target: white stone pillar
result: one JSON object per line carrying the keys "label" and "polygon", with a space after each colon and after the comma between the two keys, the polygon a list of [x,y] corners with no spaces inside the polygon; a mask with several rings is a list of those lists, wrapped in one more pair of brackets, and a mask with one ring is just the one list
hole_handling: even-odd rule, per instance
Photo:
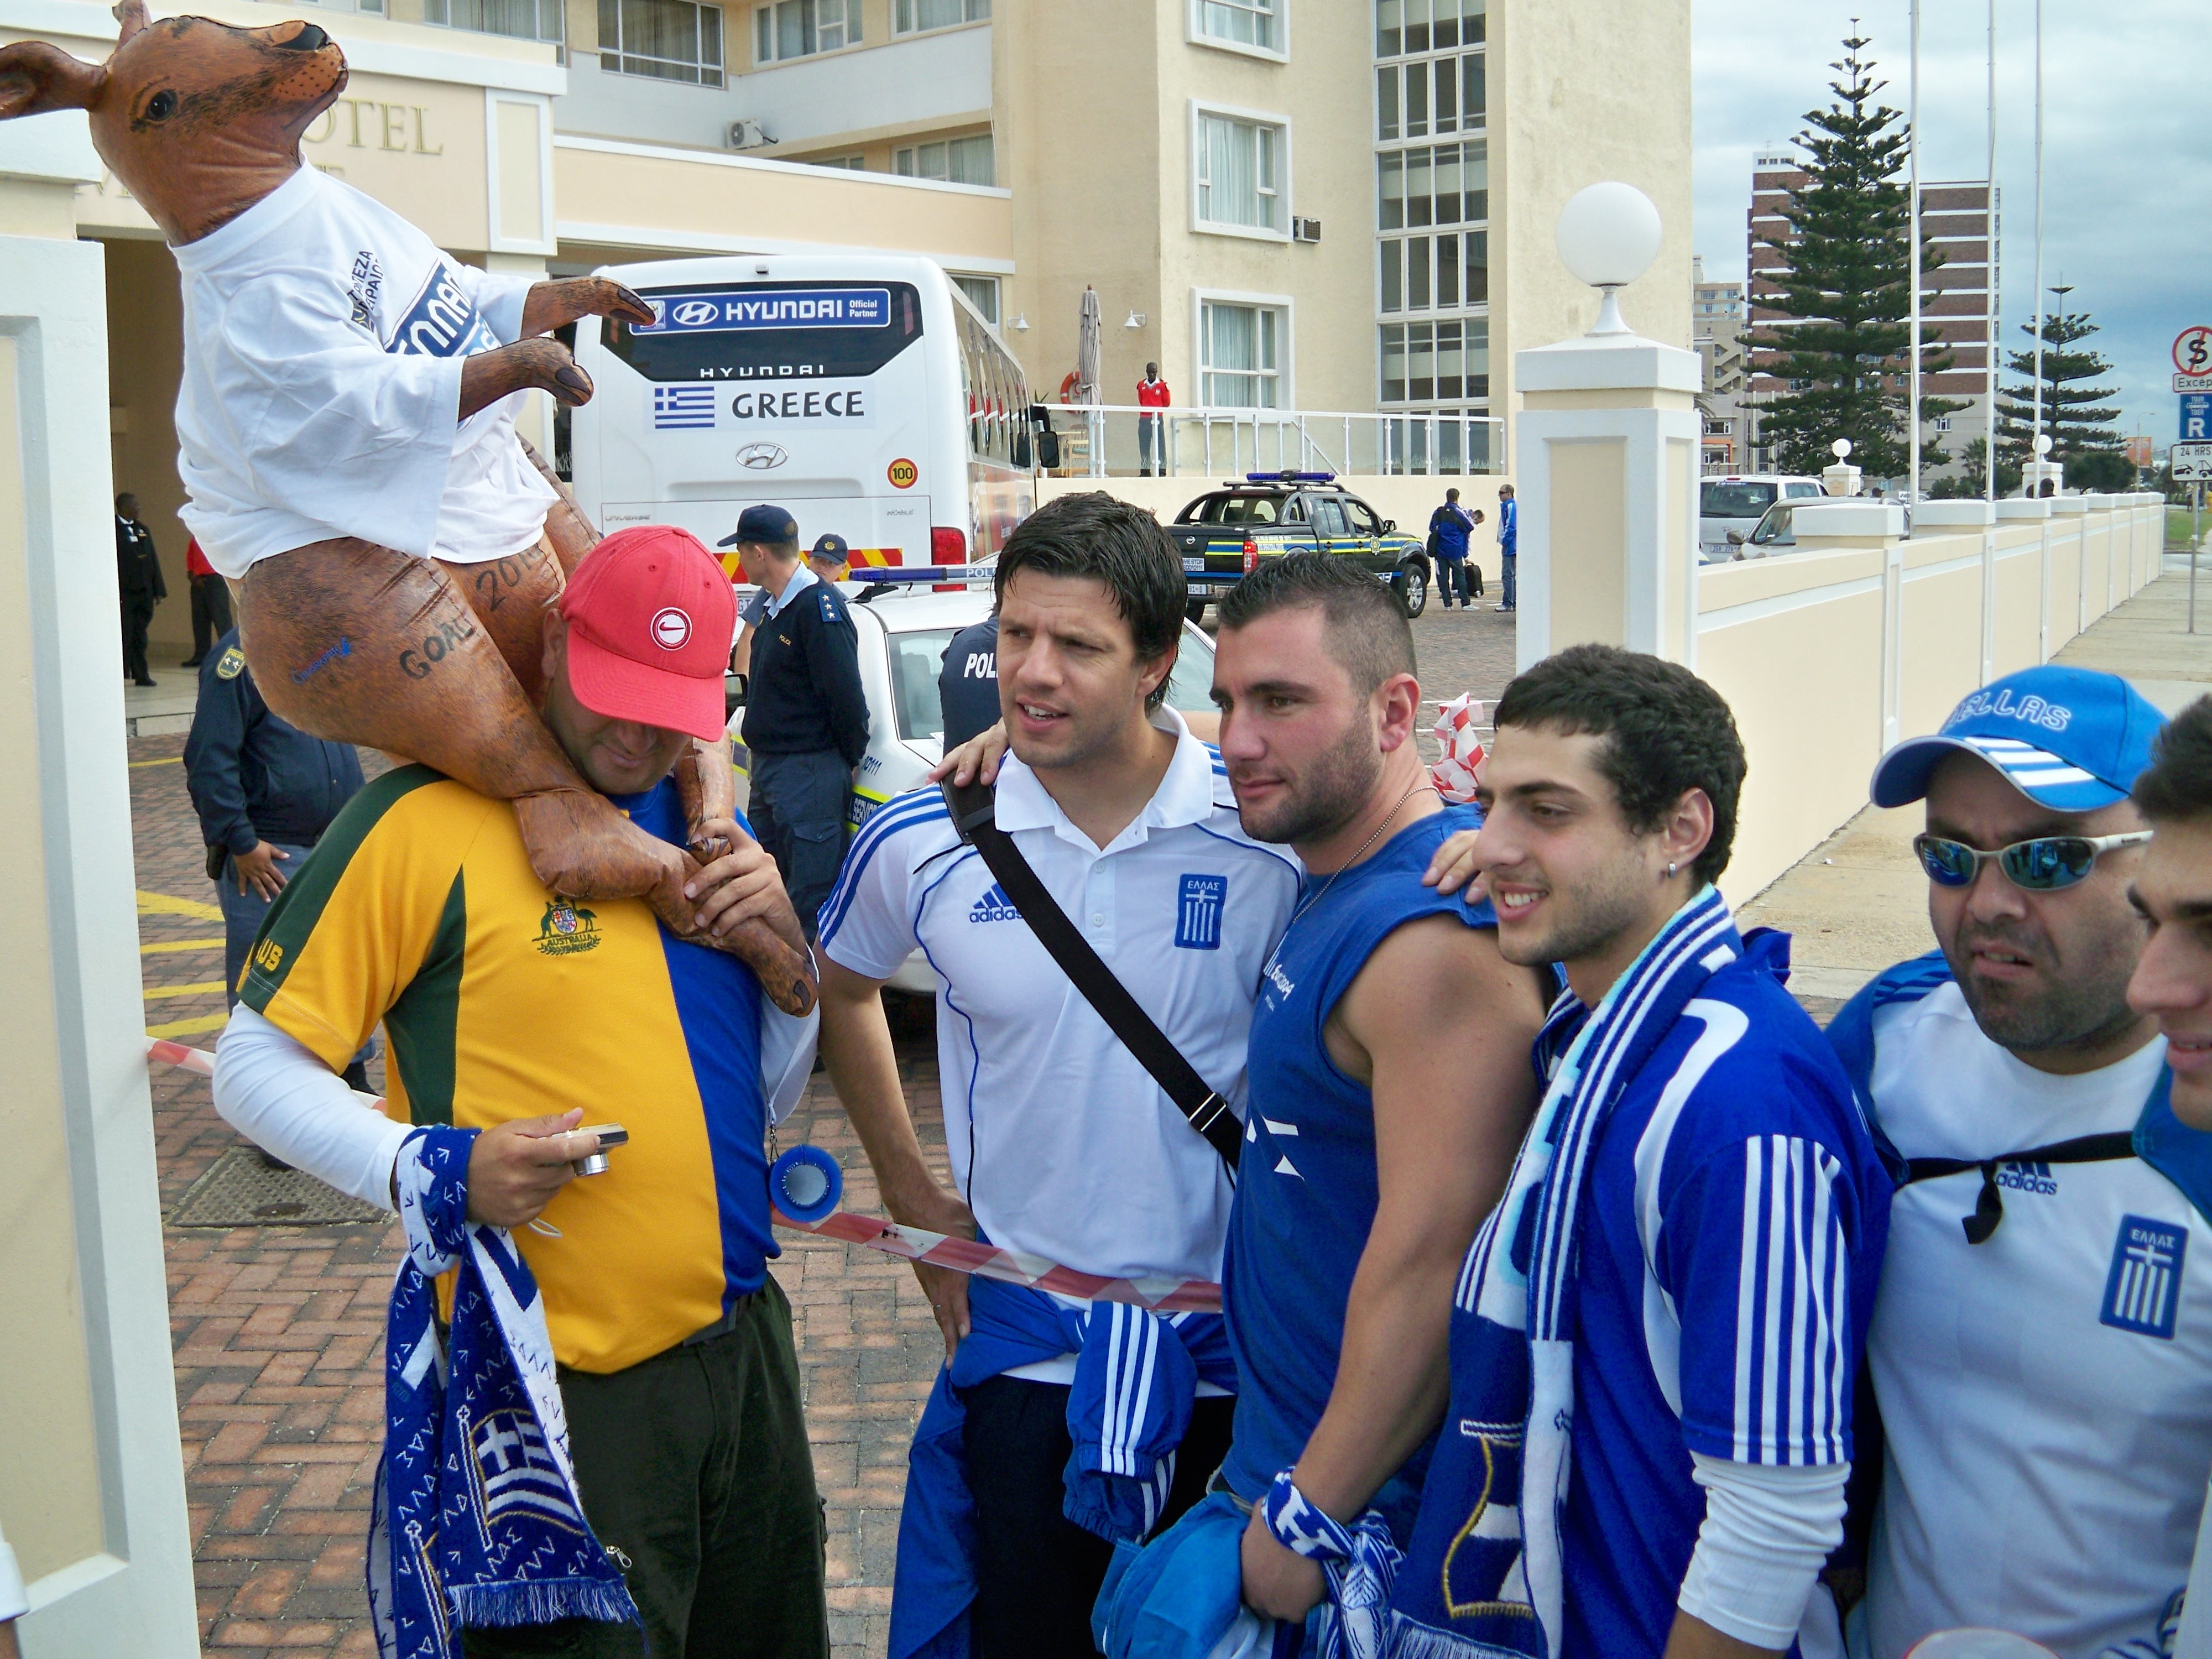
{"label": "white stone pillar", "polygon": [[2039,498],[2008,498],[1994,503],[1996,520],[1999,524],[2032,520],[2038,525],[2039,540],[2039,663],[2047,663],[2051,658],[2051,500]]}
{"label": "white stone pillar", "polygon": [[1881,749],[1885,751],[1900,740],[1903,683],[1902,649],[1905,515],[1902,505],[1876,499],[1811,500],[1798,504],[1792,512],[1792,532],[1799,552],[1856,550],[1879,551],[1882,556]]}
{"label": "white stone pillar", "polygon": [[100,243],[75,240],[75,190],[102,176],[82,113],[0,123],[0,588],[10,597],[0,608],[0,752],[9,758],[9,787],[0,793],[0,855],[10,874],[7,995],[0,1000],[0,1046],[8,1073],[0,1103],[9,1152],[0,1168],[0,1522],[27,1578],[32,1609],[16,1632],[27,1659],[114,1655],[179,1659],[198,1654],[194,1583],[173,1381],[137,944],[112,512],[105,256]]}
{"label": "white stone pillar", "polygon": [[1996,526],[1999,505],[1978,497],[1959,500],[1922,501],[1914,510],[1912,527],[1914,536],[1936,532],[1978,531],[1981,543],[1981,616],[1980,684],[1986,684],[1995,678],[1994,656],[1996,593]]}
{"label": "white stone pillar", "polygon": [[1692,399],[1701,383],[1696,353],[1625,334],[1589,337],[1516,353],[1516,374],[1525,406],[1517,417],[1516,475],[1520,507],[1517,665],[1522,670],[1568,645],[1589,641],[1615,644],[1696,666],[1699,422]]}

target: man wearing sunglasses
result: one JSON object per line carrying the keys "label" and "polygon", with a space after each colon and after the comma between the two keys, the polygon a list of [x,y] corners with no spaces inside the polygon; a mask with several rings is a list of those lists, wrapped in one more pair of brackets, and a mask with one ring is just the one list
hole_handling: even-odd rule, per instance
{"label": "man wearing sunglasses", "polygon": [[2068,1659],[2164,1650],[2212,1463],[2212,1139],[2184,1127],[2171,1112],[2165,1038],[2126,999],[2145,933],[2128,898],[2149,833],[2128,792],[2149,764],[2161,717],[2118,677],[2046,665],[2008,676],[1966,698],[1936,735],[1901,743],[1876,768],[1871,795],[1884,808],[1925,801],[1925,832],[1915,839],[1939,951],[1883,973],[1838,1015],[1829,1033],[1901,1169],[1865,1359],[1885,1441],[1877,1490],[1853,1505],[1866,1555],[1863,1599],[1850,1615],[1852,1654],[1896,1659],[1932,1631],[1982,1626],[2027,1635]]}

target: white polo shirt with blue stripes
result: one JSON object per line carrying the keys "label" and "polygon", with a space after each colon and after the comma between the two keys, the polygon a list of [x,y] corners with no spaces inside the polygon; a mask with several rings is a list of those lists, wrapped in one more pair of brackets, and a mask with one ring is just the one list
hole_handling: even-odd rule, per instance
{"label": "white polo shirt with blue stripes", "polygon": [[[1069,981],[1001,891],[977,852],[961,843],[938,788],[933,785],[893,799],[860,830],[820,920],[820,946],[833,961],[865,977],[887,979],[919,945],[937,974],[939,1073],[947,1141],[957,1184],[990,1241],[1094,1274],[1218,1278],[1233,1191],[1219,1158]],[[1206,1082],[1243,1115],[1247,1041],[1260,975],[1295,902],[1301,869],[1291,854],[1245,836],[1218,753],[1193,737],[1173,709],[1162,708],[1152,723],[1180,738],[1168,771],[1145,811],[1103,849],[1071,823],[1029,769],[1009,755],[998,781],[996,818],[1093,948]]]}
{"label": "white polo shirt with blue stripes", "polygon": [[[2066,1659],[2087,1659],[2131,1641],[2154,1653],[2165,1604],[2187,1577],[2212,1449],[2212,1227],[2164,1175],[2133,1158],[2087,1164],[2005,1163],[1997,1171],[2004,1218],[1984,1243],[1968,1243],[1960,1221],[1975,1209],[1978,1173],[1922,1181],[1898,1192],[1867,1350],[1886,1438],[1886,1470],[1871,1546],[1867,1596],[1853,1617],[1851,1651],[1863,1659],[1896,1659],[1934,1630],[1991,1626],[2032,1638]],[[2164,1065],[2163,1038],[2097,1072],[2063,1077],[2033,1069],[1981,1033],[1957,985],[1947,982],[1923,998],[1876,1011],[1872,1093],[1881,1126],[1903,1156],[1978,1158],[2135,1127]]]}

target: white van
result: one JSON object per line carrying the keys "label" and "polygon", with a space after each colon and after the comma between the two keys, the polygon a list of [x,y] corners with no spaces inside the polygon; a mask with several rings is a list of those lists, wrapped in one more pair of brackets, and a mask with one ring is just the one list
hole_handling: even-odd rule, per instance
{"label": "white van", "polygon": [[1737,556],[1728,538],[1731,530],[1747,538],[1768,508],[1779,501],[1818,497],[1824,493],[1820,479],[1798,475],[1710,475],[1700,480],[1698,543],[1701,560],[1710,562]]}
{"label": "white van", "polygon": [[774,503],[793,513],[805,544],[830,532],[845,537],[856,566],[953,565],[990,558],[1035,504],[1023,372],[984,320],[934,262],[920,257],[861,253],[724,256],[605,267],[599,272],[636,289],[657,313],[651,325],[587,317],[578,323],[575,353],[597,392],[569,417],[573,487],[581,506],[605,532],[645,522],[679,525],[712,548],[748,505]]}

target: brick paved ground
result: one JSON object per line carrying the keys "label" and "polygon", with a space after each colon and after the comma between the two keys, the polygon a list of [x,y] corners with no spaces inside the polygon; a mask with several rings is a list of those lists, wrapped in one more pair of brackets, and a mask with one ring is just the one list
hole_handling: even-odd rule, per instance
{"label": "brick paved ground", "polygon": [[[167,1231],[172,1328],[204,1641],[210,1652],[251,1659],[264,1654],[358,1656],[374,1654],[361,1583],[369,1496],[380,1436],[383,1310],[400,1250],[392,1227],[358,1225]],[[829,1507],[830,1605],[838,1659],[883,1654],[905,1444],[942,1352],[925,1302],[902,1263],[803,1237],[790,1241],[775,1270],[795,1310],[817,1477]],[[222,933],[173,736],[131,742],[134,830],[149,1029],[210,1047],[223,1017]],[[1490,611],[1444,613],[1435,605],[1415,626],[1425,696],[1445,699],[1464,690],[1493,700],[1511,672],[1511,619]],[[165,1211],[237,1138],[215,1115],[204,1080],[157,1069],[152,1090]],[[876,1211],[874,1186],[843,1114],[819,1080],[783,1138],[811,1139],[833,1151],[846,1170],[850,1208]],[[897,1023],[902,1066],[927,1145],[943,1164],[928,1007],[908,1005]]]}

